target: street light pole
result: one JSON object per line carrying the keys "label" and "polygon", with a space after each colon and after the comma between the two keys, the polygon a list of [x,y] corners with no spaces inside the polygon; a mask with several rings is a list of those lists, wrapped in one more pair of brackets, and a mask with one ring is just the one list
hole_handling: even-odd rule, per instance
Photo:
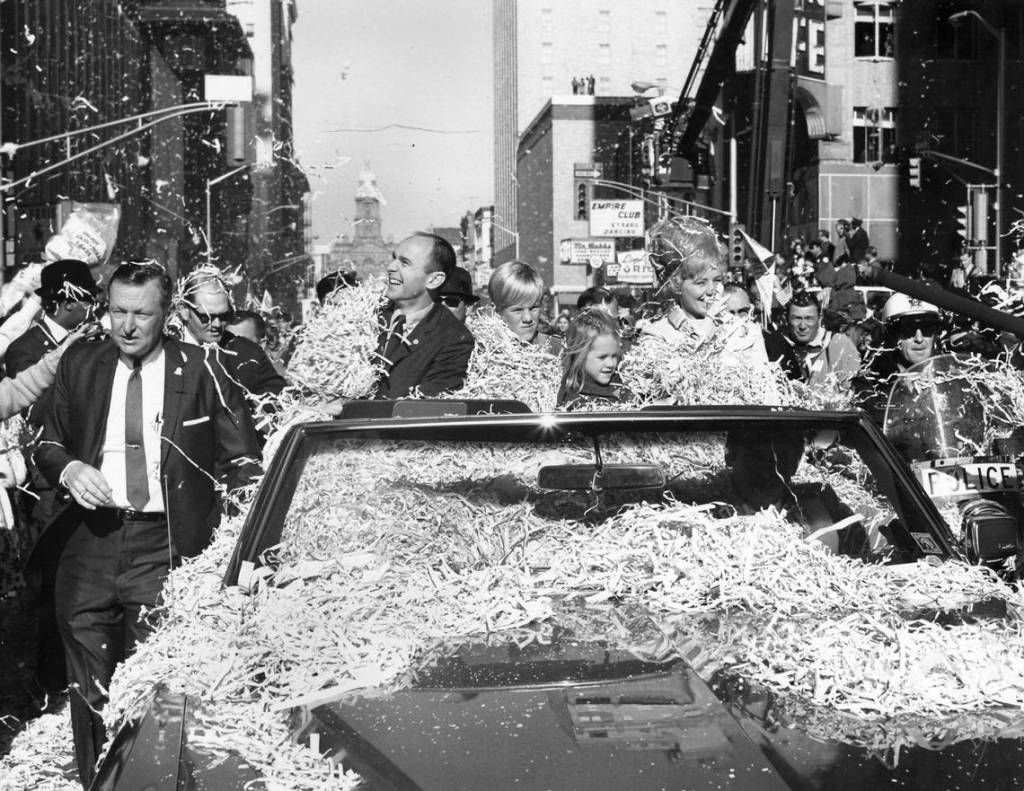
{"label": "street light pole", "polygon": [[206,200],[206,232],[207,254],[207,264],[212,265],[212,219],[211,196],[211,187],[229,178],[239,172],[251,166],[251,163],[246,163],[214,178],[206,180],[206,188],[205,192]]}
{"label": "street light pole", "polygon": [[1002,244],[1005,184],[1005,137],[1004,133],[1005,123],[1006,35],[1005,28],[1000,27],[998,33],[997,115],[996,140],[996,166],[997,176],[996,197],[995,274],[997,278],[1002,277]]}
{"label": "street light pole", "polygon": [[995,228],[995,277],[1000,277],[1002,273],[1002,242],[1004,203],[1005,159],[1004,139],[1005,117],[1006,33],[1003,27],[997,28],[992,25],[976,10],[970,9],[954,13],[947,18],[953,24],[970,16],[976,19],[998,42],[997,68],[996,147],[996,166],[994,170],[996,193]]}
{"label": "street light pole", "polygon": [[513,236],[515,252],[515,259],[519,261],[520,253],[520,238],[519,233],[497,222],[492,215],[491,223],[494,227]]}

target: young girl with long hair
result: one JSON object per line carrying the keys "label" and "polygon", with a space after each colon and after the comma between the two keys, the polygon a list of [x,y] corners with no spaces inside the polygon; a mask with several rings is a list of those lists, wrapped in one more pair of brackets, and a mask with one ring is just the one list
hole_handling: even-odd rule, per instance
{"label": "young girl with long hair", "polygon": [[622,349],[618,326],[614,319],[604,311],[587,308],[572,321],[566,334],[563,358],[563,377],[558,397],[558,406],[567,410],[584,408],[589,405],[604,405],[625,401],[630,395],[619,379],[617,372],[622,353]]}

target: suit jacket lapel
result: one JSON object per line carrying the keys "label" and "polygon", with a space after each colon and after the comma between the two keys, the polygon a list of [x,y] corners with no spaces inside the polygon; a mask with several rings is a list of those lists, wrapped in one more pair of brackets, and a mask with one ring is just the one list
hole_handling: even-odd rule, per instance
{"label": "suit jacket lapel", "polygon": [[44,349],[50,350],[57,347],[58,343],[44,321],[40,320],[36,321],[35,327],[40,337],[41,343]]}
{"label": "suit jacket lapel", "polygon": [[410,354],[416,348],[430,338],[435,330],[437,322],[439,309],[447,309],[436,302],[431,309],[415,327],[406,335],[405,339],[394,356],[393,364],[397,362]]}
{"label": "suit jacket lapel", "polygon": [[101,458],[109,414],[114,376],[118,360],[118,351],[112,340],[108,340],[106,348],[97,359],[97,366],[93,376],[83,379],[89,383],[89,390],[98,397],[91,402],[95,405],[95,420],[89,421],[94,430],[89,447],[83,447],[84,456],[98,465]]}
{"label": "suit jacket lapel", "polygon": [[[172,447],[169,440],[173,440],[173,432],[178,424],[182,398],[184,378],[182,373],[185,361],[185,353],[177,342],[170,338],[164,338],[164,397],[161,433],[163,439],[161,451],[161,470],[166,469],[167,457]],[[196,353],[204,353],[197,349]]]}

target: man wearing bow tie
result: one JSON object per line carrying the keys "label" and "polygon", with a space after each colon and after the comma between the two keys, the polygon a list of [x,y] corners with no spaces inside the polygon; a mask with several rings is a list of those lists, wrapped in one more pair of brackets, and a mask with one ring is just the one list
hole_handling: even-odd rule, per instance
{"label": "man wearing bow tie", "polygon": [[110,339],[72,347],[60,364],[35,461],[51,484],[65,487],[73,498],[77,524],[59,558],[56,583],[57,616],[67,660],[76,755],[81,782],[88,788],[105,736],[99,714],[114,669],[153,628],[140,614],[156,605],[167,573],[182,558],[200,553],[207,545],[221,512],[220,489],[242,486],[258,473],[259,445],[241,392],[217,366],[206,364],[207,351],[164,336],[164,322],[170,306],[171,281],[157,264],[123,264],[112,276],[109,287]]}
{"label": "man wearing bow tie", "polygon": [[442,237],[425,233],[416,233],[399,243],[387,268],[387,288],[385,295],[390,302],[381,315],[382,323],[378,352],[384,360],[385,370],[377,390],[377,398],[392,399],[406,397],[415,387],[425,396],[435,396],[462,388],[474,344],[473,334],[435,297],[456,265],[456,255],[451,245]]}

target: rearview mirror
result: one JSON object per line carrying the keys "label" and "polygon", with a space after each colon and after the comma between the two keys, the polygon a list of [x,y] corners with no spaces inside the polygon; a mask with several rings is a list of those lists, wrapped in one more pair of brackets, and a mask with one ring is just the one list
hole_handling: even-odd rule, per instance
{"label": "rearview mirror", "polygon": [[599,469],[596,465],[568,465],[541,466],[538,476],[538,487],[542,489],[557,490],[591,490],[663,488],[667,482],[661,466],[649,464],[608,464]]}

